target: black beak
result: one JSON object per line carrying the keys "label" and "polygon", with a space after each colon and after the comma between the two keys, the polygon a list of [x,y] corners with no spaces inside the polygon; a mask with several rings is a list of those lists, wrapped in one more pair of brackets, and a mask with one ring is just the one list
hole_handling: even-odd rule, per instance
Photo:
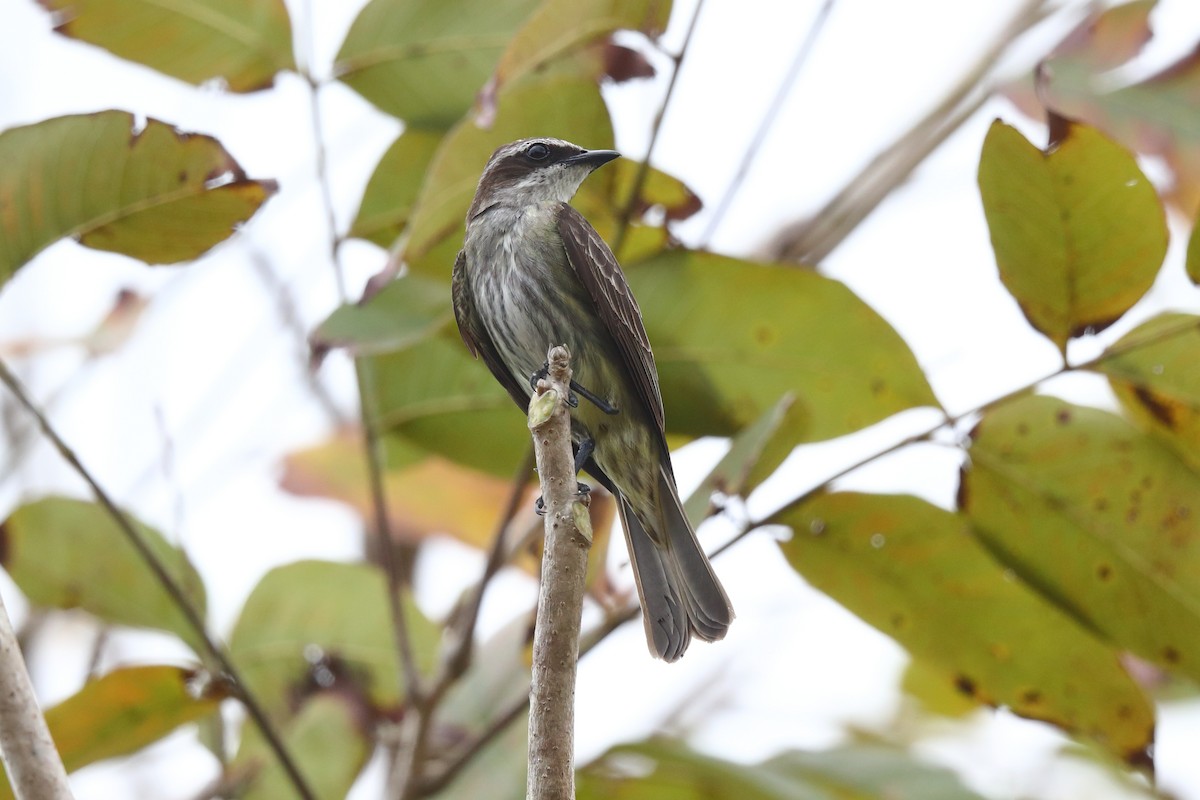
{"label": "black beak", "polygon": [[609,150],[590,150],[562,160],[560,163],[567,164],[576,164],[587,165],[593,170],[621,156],[617,151]]}

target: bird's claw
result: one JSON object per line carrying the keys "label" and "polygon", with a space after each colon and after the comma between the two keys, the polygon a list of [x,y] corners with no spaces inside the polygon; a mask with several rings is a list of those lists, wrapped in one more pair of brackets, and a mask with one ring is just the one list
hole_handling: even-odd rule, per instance
{"label": "bird's claw", "polygon": [[[578,408],[579,404],[577,394],[592,403],[605,414],[612,415],[618,414],[620,410],[590,390],[584,387],[575,380],[571,380],[569,388],[570,388],[566,402],[572,408]],[[548,362],[530,375],[530,388],[536,390],[539,381],[547,377],[549,373],[549,367]]]}
{"label": "bird's claw", "polygon": [[[591,491],[591,487],[587,484],[581,482],[577,482],[576,495],[581,498],[588,496]],[[539,496],[535,502],[535,513],[539,516],[543,516],[547,513],[543,496]]]}

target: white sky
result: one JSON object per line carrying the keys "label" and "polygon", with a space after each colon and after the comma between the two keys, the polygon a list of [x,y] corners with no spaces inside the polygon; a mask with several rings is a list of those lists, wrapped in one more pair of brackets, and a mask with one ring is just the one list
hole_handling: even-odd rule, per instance
{"label": "white sky", "polygon": [[[185,544],[207,579],[214,625],[227,632],[246,594],[268,567],[306,557],[354,559],[360,551],[358,520],[336,504],[288,497],[276,488],[280,456],[328,435],[328,420],[304,387],[295,336],[281,324],[277,305],[254,260],[264,256],[309,328],[338,304],[313,161],[307,86],[286,74],[272,91],[239,97],[191,87],[49,33],[48,16],[29,0],[0,0],[0,129],[67,113],[123,108],[217,136],[253,177],[276,178],[283,188],[238,240],[183,269],[153,269],[64,241],[46,250],[0,292],[0,340],[84,334],[102,317],[118,288],[131,285],[154,299],[128,347],[95,363],[68,347],[18,366],[61,430],[116,498]],[[725,757],[755,761],[785,747],[823,747],[839,742],[846,725],[885,725],[896,711],[903,651],[797,579],[762,534],[741,544],[716,563],[740,616],[724,644],[693,647],[683,662],[669,666],[648,659],[640,626],[627,626],[582,663],[578,749],[585,760],[613,743],[648,735],[667,719],[694,730],[697,745]],[[749,252],[780,225],[816,208],[902,127],[933,105],[981,51],[1018,2],[840,0],[712,245],[733,254]],[[911,346],[950,411],[967,409],[1055,369],[1055,348],[1032,331],[998,282],[974,180],[979,150],[990,119],[1003,115],[1037,140],[1039,130],[999,101],[985,107],[823,265],[887,318]],[[719,198],[818,7],[814,0],[708,2],[654,154],[654,164],[685,179],[711,207]],[[973,788],[991,797],[1126,797],[1084,764],[1052,756],[1064,741],[1044,726],[986,712],[968,725],[921,726],[919,751],[962,771]],[[339,225],[348,224],[371,169],[401,128],[342,86],[323,92],[324,125]],[[184,733],[127,764],[96,766],[74,776],[81,797],[188,798],[214,769]],[[802,448],[751,504],[763,510],[930,420],[919,411],[840,441]],[[842,481],[841,487],[916,493],[943,506],[952,503],[958,460],[946,448],[924,447],[889,458]],[[1161,786],[1181,798],[1200,798],[1200,767],[1190,750],[1200,738],[1200,703],[1163,708],[1157,750]],[[84,667],[90,627],[67,617],[50,628],[56,655],[33,664],[42,697],[52,703],[75,690]],[[1071,355],[1081,359],[1162,307],[1200,309],[1196,291],[1182,278],[1183,228],[1176,219],[1168,269],[1146,300],[1098,343],[1078,343]],[[1158,36],[1133,69],[1143,74],[1185,53],[1200,38],[1200,8],[1193,0],[1161,0],[1153,20]],[[661,76],[607,92],[623,152],[640,157],[666,80]],[[0,516],[39,491],[82,492],[79,481],[41,445],[29,460],[23,484],[0,484]],[[445,585],[446,563],[469,576],[480,558],[451,542],[435,546],[418,574],[429,611],[442,611],[459,587]],[[315,0],[317,73],[324,73],[360,3]],[[105,651],[108,665],[184,656],[160,636],[122,633]],[[505,574],[483,620],[493,631],[534,597],[531,581]],[[382,265],[382,251],[361,243],[345,249],[352,291]],[[722,448],[704,441],[676,455],[684,492]],[[320,375],[348,412],[354,409],[352,372],[334,355]],[[1109,403],[1101,382],[1080,376],[1054,385],[1073,401]],[[679,0],[665,44],[677,48],[692,4]],[[692,241],[708,224],[704,211],[680,231]],[[1067,25],[1061,21],[1033,37],[1042,47]],[[7,582],[0,589],[18,617],[23,606]],[[377,785],[364,780],[352,797],[378,797]],[[294,18],[303,25],[303,7],[291,2]]]}

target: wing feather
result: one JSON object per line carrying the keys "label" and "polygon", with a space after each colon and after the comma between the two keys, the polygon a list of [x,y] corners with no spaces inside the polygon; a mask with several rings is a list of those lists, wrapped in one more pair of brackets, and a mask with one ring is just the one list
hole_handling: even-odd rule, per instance
{"label": "wing feather", "polygon": [[625,368],[641,402],[656,424],[666,453],[664,414],[656,367],[639,308],[613,252],[586,219],[571,206],[562,203],[557,214],[558,228],[569,262],[590,296],[622,356]]}

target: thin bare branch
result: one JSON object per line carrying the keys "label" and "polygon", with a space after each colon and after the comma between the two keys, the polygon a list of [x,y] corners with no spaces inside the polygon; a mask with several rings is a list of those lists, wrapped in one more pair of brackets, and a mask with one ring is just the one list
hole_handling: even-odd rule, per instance
{"label": "thin bare branch", "polygon": [[457,638],[452,651],[445,663],[439,682],[454,681],[463,675],[470,665],[475,630],[484,595],[491,580],[507,560],[507,532],[517,512],[535,462],[534,450],[531,446],[523,457],[513,478],[510,493],[497,525],[482,576],[473,589],[467,605],[456,619],[452,627]]}
{"label": "thin bare branch", "polygon": [[73,797],[65,769],[40,708],[14,631],[3,603],[0,598],[0,751],[9,780],[17,800],[69,800]]}
{"label": "thin bare branch", "polygon": [[376,534],[379,538],[379,549],[388,584],[389,605],[395,639],[402,669],[402,689],[410,699],[417,700],[423,691],[421,678],[401,599],[404,590],[395,556],[395,545],[384,486],[385,456],[375,403],[373,367],[369,360],[356,357],[355,362],[363,418],[362,429]]}
{"label": "thin bare branch", "polygon": [[320,379],[318,371],[310,368],[311,352],[308,341],[308,331],[288,287],[276,272],[268,255],[253,246],[250,251],[251,262],[269,294],[274,299],[276,311],[280,320],[291,333],[297,346],[296,358],[304,381],[312,395],[332,422],[339,427],[345,427],[350,421],[334,399],[328,388]]}
{"label": "thin bare branch", "polygon": [[[417,701],[422,691],[421,680],[401,599],[404,589],[395,556],[395,548],[384,489],[385,456],[374,400],[374,377],[369,360],[357,357],[354,362],[360,401],[364,446],[375,525],[388,587],[388,599],[394,637],[401,665],[400,688],[411,701]],[[346,303],[348,296],[340,254],[341,235],[338,230],[327,163],[327,150],[321,122],[320,99],[321,84],[306,67],[304,74],[310,88],[310,115],[315,154],[315,171],[320,188],[329,235],[329,258],[335,274],[340,302]],[[312,43],[312,6],[307,3],[308,64],[313,64]]]}
{"label": "thin bare branch", "polygon": [[258,728],[297,792],[305,800],[314,800],[314,795],[265,711],[242,679],[239,672],[225,651],[208,633],[203,617],[189,599],[180,583],[172,576],[163,562],[150,546],[125,512],[117,505],[52,426],[5,363],[0,359],[0,380],[35,420],[43,433],[63,458],[87,484],[97,499],[182,614],[216,667],[226,676],[233,688],[234,693]]}
{"label": "thin bare branch", "polygon": [[759,125],[749,145],[744,151],[738,169],[715,209],[700,240],[700,249],[706,248],[744,181],[753,160],[761,148],[803,66],[807,61],[832,10],[835,0],[825,0],[796,52],[787,72]]}
{"label": "thin bare branch", "polygon": [[425,797],[436,794],[448,786],[461,772],[468,763],[511,725],[516,722],[529,707],[529,694],[524,694],[520,701],[516,702],[493,720],[484,730],[457,753],[452,761],[445,766],[438,774],[424,781],[420,786],[419,797]]}
{"label": "thin bare branch", "polygon": [[1011,43],[1046,15],[1046,0],[1026,0],[976,62],[938,104],[876,156],[815,214],[786,226],[764,246],[762,255],[768,259],[815,265],[826,257],[893,191],[905,181],[916,167],[975,112],[990,95],[991,89],[982,85]]}
{"label": "thin bare branch", "polygon": [[627,201],[618,218],[618,225],[612,248],[614,252],[620,254],[634,210],[637,206],[648,174],[651,159],[667,109],[672,98],[678,77],[704,5],[704,0],[698,0],[679,51],[673,58],[674,67],[662,101],[652,124],[650,139],[646,154],[639,166]]}

